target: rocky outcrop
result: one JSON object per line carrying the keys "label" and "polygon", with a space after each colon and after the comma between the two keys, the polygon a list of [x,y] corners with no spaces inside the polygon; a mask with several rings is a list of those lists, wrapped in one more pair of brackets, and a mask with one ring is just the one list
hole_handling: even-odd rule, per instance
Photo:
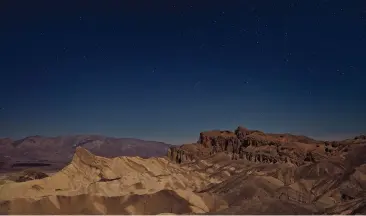
{"label": "rocky outcrop", "polygon": [[181,163],[187,161],[194,161],[196,155],[194,155],[194,152],[186,151],[185,149],[177,147],[173,147],[168,150],[168,158],[172,160],[178,162],[176,163]]}
{"label": "rocky outcrop", "polygon": [[22,174],[15,179],[14,178],[15,182],[23,182],[38,179],[42,179],[47,177],[49,176],[45,173],[35,170],[24,170]]}
{"label": "rocky outcrop", "polygon": [[[197,143],[183,145],[170,148],[168,155],[170,159],[178,163],[182,163],[196,160],[198,158],[204,158],[215,154],[221,152],[228,154],[234,160],[242,159],[259,163],[290,163],[299,166],[303,164],[316,162],[330,156],[339,156],[348,152],[351,147],[352,143],[348,142],[327,142],[319,141],[303,136],[297,136],[289,134],[272,134],[266,133],[256,130],[250,130],[244,127],[239,126],[234,132],[225,130],[226,131],[214,130],[200,133]],[[354,140],[359,140],[363,137],[361,136]]]}

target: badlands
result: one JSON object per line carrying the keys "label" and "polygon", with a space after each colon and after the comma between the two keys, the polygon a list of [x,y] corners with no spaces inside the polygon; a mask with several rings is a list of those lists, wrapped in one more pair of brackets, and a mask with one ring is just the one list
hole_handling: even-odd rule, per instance
{"label": "badlands", "polygon": [[302,136],[287,134],[272,134],[239,127],[234,131],[209,131],[201,133],[197,143],[169,147],[165,156],[144,158],[136,156],[104,157],[96,155],[82,145],[76,147],[71,161],[63,169],[53,172],[44,172],[40,169],[20,172],[15,176],[5,173],[0,181],[0,214],[178,214],[366,214],[366,136],[359,136],[341,141],[321,141]]}

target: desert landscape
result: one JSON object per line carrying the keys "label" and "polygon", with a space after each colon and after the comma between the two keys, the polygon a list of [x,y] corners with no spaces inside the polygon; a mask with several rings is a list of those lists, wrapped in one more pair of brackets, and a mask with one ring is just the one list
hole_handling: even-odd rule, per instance
{"label": "desert landscape", "polygon": [[0,214],[7,214],[195,214],[366,214],[366,136],[362,135],[341,141],[325,141],[315,140],[308,137],[288,134],[273,134],[239,127],[232,131],[214,130],[200,133],[197,142],[178,146],[163,143],[133,139],[121,139],[98,136],[75,136],[50,138],[37,136],[15,141],[6,138],[0,141],[1,172],[0,187]]}
{"label": "desert landscape", "polygon": [[0,4],[1,27],[0,54],[1,83],[0,88],[0,215],[161,215],[339,215],[366,214],[366,63],[364,59],[366,47],[366,0],[274,1],[49,1],[5,1]]}

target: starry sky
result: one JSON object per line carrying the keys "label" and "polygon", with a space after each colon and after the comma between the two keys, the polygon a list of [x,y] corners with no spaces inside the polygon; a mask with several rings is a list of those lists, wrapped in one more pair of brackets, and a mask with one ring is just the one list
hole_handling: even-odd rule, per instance
{"label": "starry sky", "polygon": [[118,137],[131,137],[175,143],[196,142],[200,131],[215,129],[234,129],[239,125],[268,132],[302,134],[323,139],[339,139],[354,136],[366,132],[366,89],[364,84],[366,75],[366,2],[362,0],[287,0],[275,1],[265,0],[195,1],[165,0],[151,1],[145,0],[125,1],[17,1],[3,0],[0,4],[0,83],[0,137],[20,138],[32,135],[54,136],[72,134],[99,134]]}

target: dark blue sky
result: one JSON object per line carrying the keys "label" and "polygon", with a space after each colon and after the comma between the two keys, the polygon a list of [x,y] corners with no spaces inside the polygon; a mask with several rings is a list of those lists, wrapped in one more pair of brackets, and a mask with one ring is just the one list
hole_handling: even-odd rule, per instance
{"label": "dark blue sky", "polygon": [[1,75],[0,96],[0,136],[18,138],[31,135],[96,134],[123,137],[132,137],[178,143],[196,141],[200,131],[214,129],[233,129],[239,125],[268,132],[286,132],[303,134],[321,138],[338,139],[366,132],[366,89],[364,84],[366,75],[366,4],[363,0],[279,1],[250,0],[208,1],[180,1],[176,0],[138,1],[2,1],[0,5],[0,71]]}

